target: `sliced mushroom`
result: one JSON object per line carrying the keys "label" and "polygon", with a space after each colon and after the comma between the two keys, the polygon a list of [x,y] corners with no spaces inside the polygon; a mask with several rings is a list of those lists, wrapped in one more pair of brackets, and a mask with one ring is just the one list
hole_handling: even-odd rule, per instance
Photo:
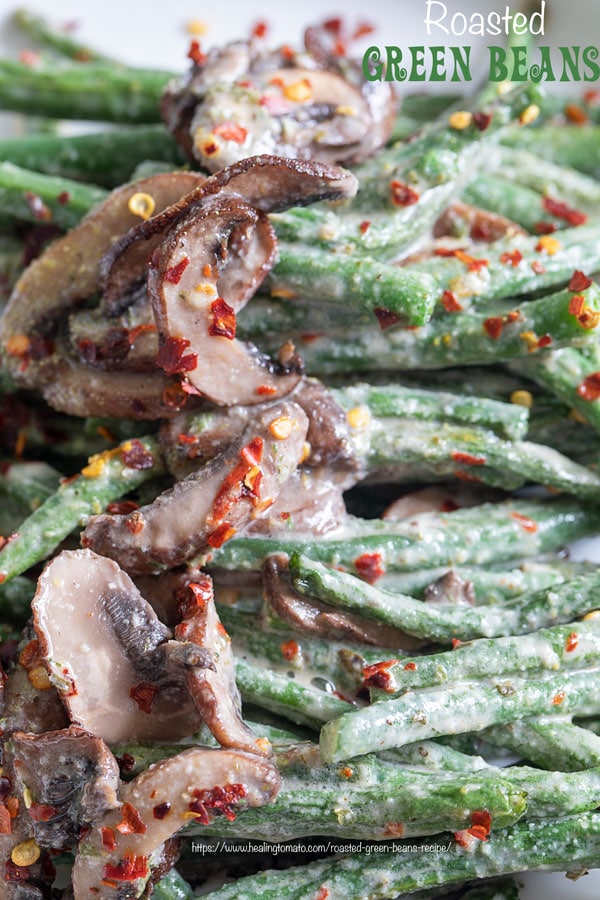
{"label": "sliced mushroom", "polygon": [[297,404],[282,400],[261,411],[229,449],[158,497],[154,502],[127,515],[100,515],[91,518],[82,536],[82,544],[116,560],[131,574],[142,574],[179,565],[219,545],[275,500],[282,486],[295,470],[299,462],[308,427],[306,415]]}
{"label": "sliced mushroom", "polygon": [[498,240],[503,237],[527,233],[520,225],[505,217],[481,208],[456,201],[447,208],[438,218],[433,227],[433,238],[450,237],[463,238],[467,236],[472,240],[489,243]]}
{"label": "sliced mushroom", "polygon": [[399,521],[422,513],[433,512],[448,512],[461,508],[476,506],[482,503],[499,499],[499,493],[488,487],[464,485],[435,485],[408,492],[392,502],[386,509],[382,517],[387,520]]}
{"label": "sliced mushroom", "polygon": [[[58,325],[62,316],[80,305],[98,291],[101,258],[114,241],[140,219],[136,212],[136,196],[151,197],[157,211],[171,204],[198,183],[198,177],[192,173],[177,172],[158,175],[117,189],[76,228],[50,245],[41,256],[27,268],[16,284],[0,324],[0,340],[9,369],[17,382],[23,386],[39,388],[50,401],[57,396],[62,402],[61,408],[69,412],[69,394],[76,390],[76,380],[85,381],[87,369],[82,367],[74,372],[56,339]],[[138,392],[144,394],[145,378],[132,378],[127,385],[132,397]],[[119,374],[105,376],[104,382],[112,383],[115,395],[122,394],[123,385],[119,386]],[[162,374],[157,373],[163,390],[170,383]],[[60,381],[73,379],[70,386],[61,387]]]}
{"label": "sliced mushroom", "polygon": [[273,534],[293,528],[306,534],[321,535],[340,527],[348,517],[343,492],[354,485],[355,479],[352,473],[325,467],[318,469],[302,467],[295,472],[283,487],[277,499],[271,507],[251,522],[247,528],[247,534]]}
{"label": "sliced mushroom", "polygon": [[475,605],[475,591],[472,581],[464,580],[455,570],[451,569],[449,571],[426,587],[424,591],[424,601],[436,605],[450,604],[455,605]]}
{"label": "sliced mushroom", "polygon": [[309,428],[307,437],[310,447],[310,453],[306,460],[306,465],[317,468],[328,466],[340,467],[355,471],[358,465],[350,436],[350,430],[346,414],[326,387],[315,378],[306,378],[299,386],[293,397],[305,411],[309,419]]}
{"label": "sliced mushroom", "polygon": [[215,661],[214,669],[190,670],[186,677],[188,687],[201,716],[213,735],[221,746],[267,756],[271,748],[255,735],[242,719],[241,710],[241,701],[235,680],[235,662],[230,639],[220,620],[215,606],[212,581],[208,575],[204,575],[196,582],[191,584],[181,604],[182,620],[175,628],[175,637],[180,640],[193,642],[213,650]]}
{"label": "sliced mushroom", "polygon": [[72,722],[100,737],[110,745],[125,740],[159,739],[166,733],[175,739],[191,734],[199,727],[200,719],[181,676],[187,664],[204,666],[213,664],[208,650],[182,658],[180,643],[169,641],[171,633],[158,619],[131,580],[115,563],[88,550],[62,552],[46,566],[40,577],[32,606],[41,655],[52,681],[57,687]]}
{"label": "sliced mushroom", "polygon": [[110,811],[118,807],[117,793],[119,782],[119,768],[115,758],[101,738],[75,726],[39,735],[17,732],[11,737],[11,749],[17,782],[21,794],[32,799],[26,809],[33,824],[33,835],[39,846],[57,850],[67,850],[75,847],[84,829],[96,823]]}
{"label": "sliced mushroom", "polygon": [[120,811],[109,812],[81,843],[73,870],[73,884],[76,898],[96,897],[100,900],[120,900],[125,897],[140,897],[151,874],[151,869],[165,842],[191,821],[208,824],[216,817],[223,815],[230,819],[245,808],[264,805],[274,799],[280,786],[280,776],[274,765],[265,759],[241,752],[194,747],[150,767],[132,781],[122,786]]}
{"label": "sliced mushroom", "polygon": [[264,561],[262,569],[265,600],[281,620],[300,632],[341,640],[350,640],[365,644],[413,651],[422,646],[422,642],[396,628],[360,618],[358,615],[336,609],[321,601],[300,596],[292,587],[289,577],[287,556],[273,554]]}

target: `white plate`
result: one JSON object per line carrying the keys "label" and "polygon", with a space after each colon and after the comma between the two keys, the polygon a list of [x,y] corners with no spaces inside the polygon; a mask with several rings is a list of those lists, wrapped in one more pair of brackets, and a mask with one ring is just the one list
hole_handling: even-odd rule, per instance
{"label": "white plate", "polygon": [[[190,43],[189,23],[201,22],[207,27],[200,39],[204,46],[247,35],[258,20],[267,22],[269,39],[274,43],[298,41],[306,24],[343,13],[344,20],[353,25],[365,20],[377,26],[368,43],[389,44],[404,47],[431,43],[472,44],[473,59],[486,61],[486,45],[502,42],[498,37],[447,37],[439,33],[427,37],[425,23],[426,0],[339,0],[324,5],[323,0],[305,0],[297,4],[285,4],[278,0],[263,0],[256,8],[244,0],[230,0],[215,7],[196,0],[83,0],[31,0],[30,7],[56,22],[75,24],[77,36],[102,50],[130,63],[180,71],[187,68],[186,54]],[[584,46],[597,40],[599,20],[598,0],[546,0],[546,31],[542,43]],[[560,875],[530,874],[522,877],[523,900],[600,900],[600,868],[575,883]],[[9,15],[13,6],[10,0],[0,0],[0,54],[16,56],[23,43],[17,45],[15,32],[9,24]],[[449,16],[460,11],[468,17],[477,10],[485,15],[494,10],[504,12],[506,3],[487,0],[446,0]],[[0,121],[0,132],[17,134],[19,127],[18,117],[4,115]],[[589,557],[598,550],[598,543],[580,542],[578,555]],[[514,2],[510,8],[515,11],[526,4]],[[411,91],[428,86],[409,85]],[[573,91],[587,86],[569,85]],[[449,90],[456,85],[444,85]]]}

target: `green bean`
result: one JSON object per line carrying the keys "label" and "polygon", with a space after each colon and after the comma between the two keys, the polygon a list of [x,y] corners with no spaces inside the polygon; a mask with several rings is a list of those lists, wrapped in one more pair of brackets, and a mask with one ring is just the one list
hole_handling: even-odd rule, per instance
{"label": "green bean", "polygon": [[452,885],[473,878],[482,878],[518,872],[523,870],[570,871],[596,866],[600,846],[600,814],[589,812],[578,815],[538,822],[518,823],[492,834],[487,842],[476,841],[468,850],[444,836],[433,845],[431,838],[392,842],[391,846],[382,846],[378,852],[360,853],[353,849],[350,855],[315,861],[282,871],[268,870],[240,879],[205,895],[214,900],[238,900],[258,896],[265,900],[311,900],[326,889],[328,900],[345,900],[349,897],[360,897],[366,900],[380,900],[439,885]]}
{"label": "green bean", "polygon": [[7,583],[0,585],[0,614],[12,624],[22,627],[31,615],[31,601],[35,593],[36,582],[24,576],[17,576]]}
{"label": "green bean", "polygon": [[107,193],[102,187],[86,184],[82,184],[74,180],[36,173],[19,167],[9,162],[0,162],[0,209],[21,220],[35,224],[52,223],[63,229],[67,229],[76,225],[84,214],[91,208],[105,199]]}
{"label": "green bean", "polygon": [[568,166],[595,178],[600,178],[600,127],[593,125],[582,127],[566,127],[562,125],[543,125],[536,128],[527,129],[508,128],[501,137],[502,143],[512,147],[525,149],[542,159],[548,159],[559,165]]}
{"label": "green bean", "polygon": [[413,571],[418,568],[455,564],[480,565],[531,556],[555,550],[578,538],[595,533],[600,525],[600,511],[594,506],[587,507],[569,499],[559,498],[551,501],[522,499],[488,504],[444,514],[423,514],[412,517],[410,521],[352,520],[347,525],[316,540],[309,535],[281,533],[266,537],[234,537],[212,554],[212,564],[226,568],[250,570],[259,568],[266,556],[281,552],[289,555],[297,550],[305,553],[313,559],[357,572],[356,561],[365,553],[378,554],[381,568],[389,572]]}
{"label": "green bean", "polygon": [[326,723],[321,730],[320,746],[324,762],[333,762],[370,752],[374,752],[437,736],[479,731],[492,725],[501,724],[532,716],[573,714],[592,715],[599,711],[598,669],[567,670],[534,678],[502,677],[496,681],[459,682],[446,688],[421,688],[398,697],[348,712]]}
{"label": "green bean", "polygon": [[29,567],[49,556],[74,529],[83,526],[90,515],[100,513],[106,506],[151,478],[162,472],[162,461],[156,440],[152,436],[125,441],[116,448],[92,460],[76,478],[65,481],[22,523],[17,534],[11,537],[0,551],[0,577],[3,583],[26,571]]}
{"label": "green bean", "polygon": [[154,884],[153,893],[155,900],[193,900],[194,894],[193,890],[189,883],[185,880],[175,868],[171,868],[166,874],[161,877],[159,881]]}
{"label": "green bean", "polygon": [[501,747],[508,749],[537,766],[562,772],[571,772],[594,768],[600,766],[600,737],[588,729],[574,724],[568,720],[539,717],[512,722],[508,725],[492,726],[483,732],[485,739]]}
{"label": "green bean", "polygon": [[[595,609],[597,604],[597,592],[600,588],[600,573],[596,572],[516,598],[499,606],[489,605],[480,607],[446,604],[427,604],[408,596],[387,592],[350,574],[315,561],[297,552],[290,558],[290,572],[294,589],[304,596],[315,597],[338,608],[355,611],[367,618],[383,622],[420,638],[427,638],[446,645],[456,640],[467,641],[483,637],[497,637],[527,634],[538,629],[568,622]],[[519,641],[516,647],[510,651],[518,654]]]}
{"label": "green bean", "polygon": [[38,134],[0,140],[0,159],[26,169],[52,176],[91,183],[107,188],[113,188],[131,179],[133,171],[142,161],[150,159],[168,163],[170,168],[183,165],[185,161],[183,153],[163,125],[137,125],[94,133],[71,136]]}

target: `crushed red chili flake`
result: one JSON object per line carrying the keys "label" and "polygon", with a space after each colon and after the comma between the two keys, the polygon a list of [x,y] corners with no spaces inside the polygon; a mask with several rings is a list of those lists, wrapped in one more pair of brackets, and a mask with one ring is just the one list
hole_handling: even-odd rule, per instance
{"label": "crushed red chili flake", "polygon": [[103,878],[109,881],[133,881],[147,876],[149,870],[146,856],[137,856],[132,853],[126,853],[123,858],[115,865],[108,862],[103,869]]}
{"label": "crushed red chili flake", "polygon": [[458,300],[455,294],[449,290],[445,290],[442,295],[441,302],[447,313],[454,313],[462,311],[463,307]]}
{"label": "crushed red chili flake", "polygon": [[253,25],[251,32],[251,37],[261,39],[267,36],[269,28],[268,24],[265,20],[260,20]]}
{"label": "crushed red chili flake", "polygon": [[357,40],[363,37],[373,33],[375,29],[371,23],[364,21],[358,23],[351,35],[351,40]]}
{"label": "crushed red chili flake", "polygon": [[200,42],[197,40],[192,40],[188,51],[187,56],[193,63],[199,66],[205,65],[207,58],[206,54],[202,52]]}
{"label": "crushed red chili flake", "polygon": [[535,273],[540,275],[545,273],[546,269],[544,265],[538,260],[534,260],[531,264],[531,268]]}
{"label": "crushed red chili flake", "polygon": [[553,233],[558,230],[558,226],[554,222],[544,221],[541,220],[533,224],[533,233],[539,235],[548,235]]}
{"label": "crushed red chili flake", "polygon": [[342,28],[342,19],[339,17],[333,17],[323,21],[322,26],[325,30],[335,35],[340,35]]}
{"label": "crushed red chili flake", "polygon": [[574,292],[578,293],[587,289],[592,285],[592,279],[588,277],[585,273],[579,270],[575,270],[568,284],[568,290]]}
{"label": "crushed red chili flake", "polygon": [[491,830],[492,819],[490,813],[484,809],[479,811],[474,811],[472,815],[471,825],[467,830],[468,833],[479,840],[483,841],[487,840]]}
{"label": "crushed red chili flake", "polygon": [[462,645],[462,641],[461,640],[454,638],[456,639],[452,639],[452,650],[456,649]]}
{"label": "crushed red chili flake", "polygon": [[228,522],[224,522],[208,535],[207,542],[210,546],[216,549],[220,547],[235,534],[236,530]]}
{"label": "crushed red chili flake", "polygon": [[478,457],[468,453],[459,451],[453,451],[451,455],[452,460],[457,463],[467,465],[478,466],[485,465],[487,461],[485,457]]}
{"label": "crushed red chili flake", "polygon": [[137,512],[139,511],[134,509],[133,513],[128,514],[128,516],[125,521],[125,525],[131,534],[139,534],[145,528],[145,521],[142,514]]}
{"label": "crushed red chili flake", "polygon": [[473,112],[472,120],[474,124],[478,131],[482,132],[486,130],[490,125],[493,118],[493,114],[487,112],[479,111],[474,113]]}
{"label": "crushed red chili flake", "polygon": [[171,805],[168,800],[153,807],[153,817],[158,820],[163,820],[170,813],[171,809]]}
{"label": "crushed red chili flake", "polygon": [[577,394],[583,399],[590,402],[600,399],[600,372],[595,372],[586,377],[582,383],[577,387]]}
{"label": "crushed red chili flake", "polygon": [[592,89],[587,91],[583,94],[583,98],[585,103],[592,106],[600,105],[600,90],[596,89]]}
{"label": "crushed red chili flake", "polygon": [[394,178],[390,184],[391,200],[394,205],[404,207],[416,204],[420,198],[419,193],[414,189],[408,185]]}
{"label": "crushed red chili flake", "polygon": [[417,669],[417,664],[413,661],[409,661],[411,662],[407,662],[404,666],[404,669],[409,671],[413,671]]}
{"label": "crushed red chili flake", "polygon": [[568,312],[574,316],[579,317],[584,311],[586,304],[586,298],[580,294],[575,294],[570,300],[568,307]]}
{"label": "crushed red chili flake", "polygon": [[550,334],[546,333],[540,337],[537,342],[537,345],[540,349],[552,345],[552,338]]}
{"label": "crushed red chili flake", "polygon": [[292,661],[298,656],[299,652],[299,645],[295,640],[291,639],[281,644],[280,648],[283,657],[288,661]]}
{"label": "crushed red chili flake", "polygon": [[246,139],[248,133],[246,128],[235,122],[226,121],[218,124],[213,129],[213,133],[225,140],[240,144],[243,144]]}
{"label": "crushed red chili flake", "polygon": [[523,258],[522,253],[517,249],[512,251],[508,251],[500,255],[500,262],[505,264],[509,264],[513,267],[517,267]]}
{"label": "crushed red chili flake", "polygon": [[397,324],[402,321],[402,317],[388,309],[383,307],[377,307],[373,309],[381,330],[384,330]]}
{"label": "crushed red chili flake", "polygon": [[270,385],[264,384],[258,386],[255,391],[257,395],[262,396],[270,396],[277,393],[277,387]]}
{"label": "crushed red chili flake", "polygon": [[189,265],[190,261],[189,257],[185,256],[179,262],[165,270],[164,276],[163,277],[166,282],[176,285],[180,283],[183,274]]}
{"label": "crushed red chili flake", "polygon": [[71,194],[67,191],[62,191],[57,197],[57,201],[60,205],[64,205],[68,203],[71,198]]}
{"label": "crushed red chili flake", "polygon": [[566,697],[566,693],[563,691],[559,691],[553,696],[552,701],[552,705],[559,706],[557,705],[562,705]]}
{"label": "crushed red chili flake", "polygon": [[125,801],[121,809],[122,819],[115,827],[121,834],[144,834],[148,828],[141,819],[138,811],[132,803]]}
{"label": "crushed red chili flake", "polygon": [[586,214],[571,207],[564,202],[556,200],[547,196],[542,199],[543,206],[547,212],[565,221],[572,226],[576,226],[584,224],[588,218]]}
{"label": "crushed red chili flake", "polygon": [[101,829],[101,840],[103,849],[107,852],[112,852],[116,847],[116,840],[113,828],[104,825]]}
{"label": "crushed red chili flake", "polygon": [[531,518],[516,512],[511,513],[512,518],[516,520],[523,530],[528,532],[533,533],[537,532],[538,528],[538,524]]}
{"label": "crushed red chili flake", "polygon": [[23,195],[28,207],[36,220],[41,221],[50,221],[53,216],[52,211],[39,196],[27,190]]}
{"label": "crushed red chili flake", "polygon": [[189,810],[194,813],[201,823],[208,825],[211,821],[208,810],[217,810],[230,821],[235,820],[236,814],[232,808],[234,804],[238,803],[247,796],[248,791],[245,785],[240,783],[228,783],[223,786],[218,785],[210,789],[195,789],[192,794],[193,798],[188,805]]}
{"label": "crushed red chili flake", "polygon": [[0,834],[8,835],[12,833],[11,817],[9,812],[7,808],[4,803],[0,803]]}
{"label": "crushed red chili flake", "polygon": [[362,234],[366,234],[366,233],[369,229],[371,225],[371,224],[370,220],[364,220],[359,224],[359,229]]}
{"label": "crushed red chili flake", "polygon": [[151,714],[153,702],[159,690],[159,685],[146,681],[142,681],[130,688],[129,695],[137,704],[140,711],[146,714]]}
{"label": "crushed red chili flake", "polygon": [[395,659],[383,661],[366,666],[363,670],[363,686],[366,688],[377,688],[390,693],[396,691],[396,683],[392,675],[389,670],[392,666],[399,664],[401,660]]}
{"label": "crushed red chili flake", "polygon": [[385,574],[382,557],[380,553],[364,553],[353,561],[358,574],[362,579],[372,584]]}
{"label": "crushed red chili flake", "polygon": [[106,512],[112,515],[127,515],[139,508],[137,503],[132,500],[123,500],[121,501],[115,501],[107,505]]}
{"label": "crushed red chili flake", "polygon": [[36,822],[46,822],[56,816],[58,812],[57,808],[53,806],[36,802],[32,802],[28,809],[29,816]]}
{"label": "crushed red chili flake", "polygon": [[571,632],[568,636],[565,643],[565,648],[566,652],[573,652],[576,648],[579,642],[579,637],[577,632]]}
{"label": "crushed red chili flake", "polygon": [[212,320],[209,326],[208,331],[211,336],[220,336],[232,340],[235,338],[236,330],[236,317],[234,309],[225,302],[224,298],[218,297],[211,303],[210,308],[212,315]]}
{"label": "crushed red chili flake", "polygon": [[168,337],[159,349],[156,359],[157,365],[164,370],[167,374],[172,375],[194,370],[197,366],[197,354],[193,352],[185,355],[185,350],[189,347],[190,343],[188,339],[180,337]]}
{"label": "crushed red chili flake", "polygon": [[138,439],[132,439],[129,443],[121,452],[121,457],[122,461],[127,467],[139,470],[151,468],[154,464],[154,456],[144,446],[142,442]]}
{"label": "crushed red chili flake", "polygon": [[485,319],[483,323],[483,328],[493,340],[497,340],[500,338],[504,324],[504,319],[500,316],[496,316]]}

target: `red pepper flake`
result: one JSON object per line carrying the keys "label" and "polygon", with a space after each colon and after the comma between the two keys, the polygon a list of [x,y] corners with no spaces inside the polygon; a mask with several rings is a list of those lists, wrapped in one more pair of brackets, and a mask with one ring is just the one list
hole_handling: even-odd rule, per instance
{"label": "red pepper flake", "polygon": [[341,17],[333,17],[323,21],[322,26],[325,30],[338,37],[341,32],[343,23]]}
{"label": "red pepper flake", "polygon": [[578,226],[584,224],[588,218],[586,214],[571,207],[565,203],[554,199],[550,197],[544,197],[542,203],[547,212],[565,221],[572,226]]}
{"label": "red pepper flake", "polygon": [[386,308],[380,307],[374,308],[374,313],[378,321],[381,330],[384,330],[397,324],[402,320],[401,316]]}
{"label": "red pepper flake", "polygon": [[472,121],[478,131],[482,132],[486,130],[490,125],[494,114],[480,111],[473,113],[472,117]]}
{"label": "red pepper flake", "polygon": [[420,197],[419,193],[408,185],[394,178],[390,184],[391,199],[393,204],[397,206],[405,207],[413,205],[419,201]]}
{"label": "red pepper flake", "polygon": [[553,696],[552,701],[552,705],[558,706],[563,704],[567,694],[563,691],[559,691]]}
{"label": "red pepper flake", "polygon": [[246,128],[235,122],[226,121],[218,124],[213,129],[213,133],[227,141],[231,141],[235,143],[242,144],[245,142],[248,133]]}
{"label": "red pepper flake", "polygon": [[364,21],[358,23],[351,35],[351,40],[357,40],[374,32],[375,28],[371,23]]}
{"label": "red pepper flake", "polygon": [[104,825],[101,829],[101,837],[102,845],[103,849],[107,852],[113,852],[116,848],[116,840],[113,828]]}
{"label": "red pepper flake", "polygon": [[272,385],[263,384],[258,386],[255,391],[257,395],[262,396],[271,396],[277,392],[277,387]]}
{"label": "red pepper flake", "polygon": [[509,264],[513,267],[517,267],[523,258],[522,254],[517,248],[515,250],[501,254],[500,258],[500,262],[505,264]]}
{"label": "red pepper flake", "polygon": [[50,805],[34,802],[29,805],[28,812],[31,818],[36,822],[47,822],[55,816],[57,815],[58,811],[56,807]]}
{"label": "red pepper flake", "polygon": [[164,820],[171,810],[171,804],[166,801],[153,807],[153,817],[158,820]]}
{"label": "red pepper flake", "polygon": [[141,533],[141,532],[145,526],[144,516],[137,510],[135,510],[129,514],[125,521],[125,525],[130,532],[135,535]]}
{"label": "red pepper flake", "polygon": [[9,811],[4,803],[0,803],[0,834],[8,835],[12,833],[11,818]]}
{"label": "red pepper flake", "polygon": [[488,267],[489,264],[487,259],[477,259],[461,250],[457,249],[454,253],[455,257],[467,265],[469,271],[478,271],[482,268]]}
{"label": "red pepper flake", "polygon": [[299,645],[295,640],[291,639],[281,644],[280,648],[283,656],[289,663],[298,657],[299,653]]}
{"label": "red pepper flake", "polygon": [[221,523],[215,530],[208,535],[207,542],[210,546],[216,549],[220,547],[235,534],[236,529],[226,522]]}
{"label": "red pepper flake", "polygon": [[349,766],[343,766],[339,771],[339,776],[348,779],[352,777],[354,773],[352,768]]}
{"label": "red pepper flake", "polygon": [[594,401],[600,399],[600,372],[595,372],[585,378],[584,380],[577,389],[577,394],[583,399],[587,401]]}
{"label": "red pepper flake", "polygon": [[259,39],[265,38],[268,32],[269,28],[268,24],[265,20],[260,20],[253,25],[251,32],[251,37]]}
{"label": "red pepper flake", "polygon": [[363,670],[363,686],[366,688],[376,688],[392,694],[396,689],[396,683],[389,669],[400,662],[398,658],[367,665]]}
{"label": "red pepper flake", "polygon": [[57,197],[57,201],[60,205],[64,205],[68,203],[71,198],[71,194],[67,191],[62,191]]}
{"label": "red pepper flake", "polygon": [[462,645],[462,641],[458,639],[454,638],[456,639],[452,639],[452,649],[454,650],[461,646]]}
{"label": "red pepper flake", "polygon": [[364,220],[359,224],[359,229],[362,234],[366,234],[369,229],[371,225],[371,224],[370,220]]}
{"label": "red pepper flake", "polygon": [[132,500],[124,500],[122,501],[116,501],[108,504],[106,508],[106,512],[112,515],[127,515],[133,512],[139,508],[137,503]]}
{"label": "red pepper flake", "polygon": [[188,51],[187,56],[195,65],[204,66],[207,60],[206,54],[202,52],[200,42],[197,40],[192,40]]}
{"label": "red pepper flake", "polygon": [[531,518],[516,512],[511,513],[512,518],[516,520],[523,530],[528,532],[533,533],[537,532],[538,528],[538,524]]}
{"label": "red pepper flake", "polygon": [[408,671],[413,671],[417,669],[417,664],[413,661],[409,661],[411,662],[407,662],[404,666],[404,669]]}
{"label": "red pepper flake", "polygon": [[580,316],[583,314],[586,304],[586,300],[585,296],[580,294],[575,294],[570,300],[568,307],[568,312],[578,318]]}
{"label": "red pepper flake", "polygon": [[558,230],[558,226],[554,222],[544,221],[541,220],[533,224],[533,233],[540,235],[548,235],[553,233]]}
{"label": "red pepper flake", "polygon": [[537,346],[541,349],[548,346],[552,344],[552,338],[550,334],[546,333],[540,337],[537,342]]}
{"label": "red pepper flake", "polygon": [[23,49],[19,54],[19,61],[23,64],[29,67],[33,68],[39,64],[41,60],[40,54],[30,49]]}
{"label": "red pepper flake", "polygon": [[36,220],[41,221],[50,221],[53,216],[52,211],[44,202],[41,197],[31,192],[26,191],[23,196],[31,212]]}
{"label": "red pepper flake", "polygon": [[565,106],[564,113],[567,120],[571,123],[577,125],[585,125],[589,120],[588,116],[584,109],[577,104],[571,103]]}
{"label": "red pepper flake", "polygon": [[167,282],[175,285],[179,284],[184,273],[190,262],[189,257],[185,256],[179,262],[165,270],[163,278]]}
{"label": "red pepper flake", "polygon": [[264,440],[260,437],[254,437],[248,444],[244,446],[240,452],[240,458],[250,466],[258,466],[262,460],[264,449]]}
{"label": "red pepper flake", "polygon": [[569,282],[568,287],[569,291],[578,293],[587,289],[592,285],[592,279],[587,276],[586,274],[579,270],[575,270]]}
{"label": "red pepper flake", "polygon": [[565,643],[565,648],[566,652],[573,652],[576,648],[579,641],[579,637],[577,632],[571,632],[568,636]]}
{"label": "red pepper flake", "polygon": [[123,449],[121,453],[121,457],[123,464],[130,468],[141,470],[152,468],[154,464],[154,456],[144,446],[142,442],[138,439],[132,439]]}
{"label": "red pepper flake", "polygon": [[485,457],[478,457],[471,454],[459,451],[455,451],[450,454],[453,461],[459,464],[477,466],[485,465],[487,461]]}
{"label": "red pepper flake", "polygon": [[123,858],[115,865],[108,863],[103,867],[103,878],[109,881],[124,882],[134,881],[147,876],[149,871],[147,860],[147,856],[137,856],[132,853],[126,853]]}
{"label": "red pepper flake", "polygon": [[197,367],[197,353],[190,353],[185,356],[185,351],[190,344],[188,339],[180,337],[168,337],[159,349],[156,360],[157,365],[170,375],[191,371]]}
{"label": "red pepper flake", "polygon": [[479,840],[484,841],[487,839],[491,830],[492,819],[490,813],[485,810],[473,811],[471,822],[471,826],[467,830],[468,833]]}
{"label": "red pepper flake", "polygon": [[140,711],[147,714],[152,713],[152,704],[159,690],[159,686],[157,684],[145,681],[141,681],[136,685],[132,686],[129,692],[129,696],[137,703]]}
{"label": "red pepper flake", "polygon": [[234,804],[238,803],[247,796],[247,789],[243,783],[229,783],[222,786],[216,786],[211,789],[195,789],[192,794],[193,798],[188,805],[189,810],[195,815],[202,824],[210,824],[209,810],[217,810],[230,821],[235,820],[236,814],[232,808]]}
{"label": "red pepper flake", "polygon": [[385,574],[382,557],[380,553],[364,553],[353,561],[358,574],[361,578],[371,584],[375,583],[379,578]]}
{"label": "red pepper flake", "polygon": [[121,809],[122,819],[115,828],[122,834],[144,834],[148,828],[141,819],[138,811],[132,803],[125,801]]}
{"label": "red pepper flake", "polygon": [[225,302],[224,298],[218,297],[211,303],[210,308],[212,315],[212,321],[209,326],[208,331],[211,336],[221,336],[231,340],[235,339],[236,329],[236,317],[234,309]]}
{"label": "red pepper flake", "polygon": [[454,313],[462,311],[463,307],[458,300],[455,294],[449,290],[445,290],[442,295],[441,302],[447,313]]}
{"label": "red pepper flake", "polygon": [[546,269],[544,265],[538,260],[534,260],[531,264],[531,268],[536,274],[540,275],[545,273]]}

